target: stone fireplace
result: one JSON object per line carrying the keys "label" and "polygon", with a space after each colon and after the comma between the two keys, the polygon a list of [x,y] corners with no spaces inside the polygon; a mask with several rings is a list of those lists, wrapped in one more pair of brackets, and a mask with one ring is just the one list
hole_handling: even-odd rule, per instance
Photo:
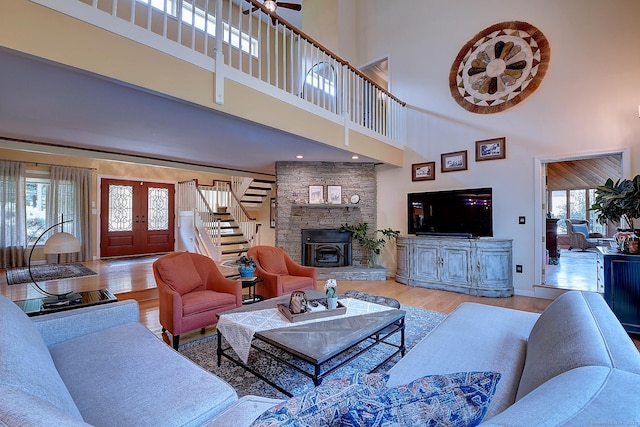
{"label": "stone fireplace", "polygon": [[338,229],[302,229],[302,261],[303,265],[317,267],[343,267],[351,265],[352,246],[350,232],[342,232]]}
{"label": "stone fireplace", "polygon": [[[304,248],[302,230],[321,229],[327,230],[331,229],[336,230],[343,224],[369,223],[369,228],[373,230],[377,229],[377,195],[375,165],[371,163],[294,162],[276,162],[276,169],[276,246],[281,246],[297,262],[304,265],[307,255],[302,253]],[[310,186],[323,188],[322,204],[308,204]],[[329,186],[340,186],[341,194],[341,204],[327,203]],[[325,247],[319,249],[323,252],[318,262],[331,263],[340,257],[337,252]],[[362,258],[361,248],[356,244],[351,247],[351,264],[359,266]],[[350,198],[355,195],[359,196],[359,203],[350,203]]]}

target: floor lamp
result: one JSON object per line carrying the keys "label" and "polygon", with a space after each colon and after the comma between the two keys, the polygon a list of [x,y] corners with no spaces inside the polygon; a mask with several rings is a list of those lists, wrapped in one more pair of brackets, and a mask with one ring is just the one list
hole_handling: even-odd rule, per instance
{"label": "floor lamp", "polygon": [[[68,222],[72,222],[71,220],[65,221],[62,217],[62,221],[46,229],[38,238],[33,245],[30,252],[28,260],[28,271],[33,284],[38,291],[47,296],[43,301],[43,308],[49,308],[67,305],[81,302],[82,298],[80,294],[75,292],[71,292],[63,294],[57,294],[49,292],[41,288],[33,276],[31,268],[31,261],[34,250],[38,243],[45,234],[51,230]],[[45,243],[43,250],[44,254],[55,254],[74,253],[80,251],[80,243],[76,237],[69,233],[64,232],[62,227],[61,231],[50,236]]]}

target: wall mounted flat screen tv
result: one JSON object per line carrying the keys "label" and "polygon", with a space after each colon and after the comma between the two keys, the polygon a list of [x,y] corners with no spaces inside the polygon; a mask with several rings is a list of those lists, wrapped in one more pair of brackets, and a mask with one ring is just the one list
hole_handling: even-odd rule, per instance
{"label": "wall mounted flat screen tv", "polygon": [[477,188],[445,191],[414,193],[408,193],[408,233],[419,235],[443,235],[465,237],[493,237],[492,204],[492,188]]}

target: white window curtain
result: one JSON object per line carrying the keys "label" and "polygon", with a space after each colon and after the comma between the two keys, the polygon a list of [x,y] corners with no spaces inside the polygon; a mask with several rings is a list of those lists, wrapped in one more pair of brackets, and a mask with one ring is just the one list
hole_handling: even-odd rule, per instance
{"label": "white window curtain", "polygon": [[47,224],[54,224],[60,222],[64,216],[64,221],[71,220],[71,222],[63,224],[61,228],[52,231],[52,233],[63,230],[74,235],[81,243],[80,253],[62,255],[55,262],[70,262],[90,260],[91,252],[90,217],[91,212],[90,195],[91,189],[92,171],[88,169],[62,166],[51,166],[50,180],[51,184],[50,190],[47,196]]}
{"label": "white window curtain", "polygon": [[26,242],[25,207],[25,167],[24,163],[0,160],[0,268],[7,268],[18,267],[24,265],[24,255]]}

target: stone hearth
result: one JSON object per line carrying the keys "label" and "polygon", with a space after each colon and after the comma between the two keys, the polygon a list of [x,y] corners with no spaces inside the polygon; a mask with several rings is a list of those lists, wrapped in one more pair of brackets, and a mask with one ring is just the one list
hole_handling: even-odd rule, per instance
{"label": "stone hearth", "polygon": [[334,279],[338,282],[338,286],[341,280],[346,281],[371,280],[386,280],[386,268],[378,265],[372,268],[358,265],[350,265],[352,266],[336,267],[326,267],[316,268],[318,281],[325,281],[329,279]]}

